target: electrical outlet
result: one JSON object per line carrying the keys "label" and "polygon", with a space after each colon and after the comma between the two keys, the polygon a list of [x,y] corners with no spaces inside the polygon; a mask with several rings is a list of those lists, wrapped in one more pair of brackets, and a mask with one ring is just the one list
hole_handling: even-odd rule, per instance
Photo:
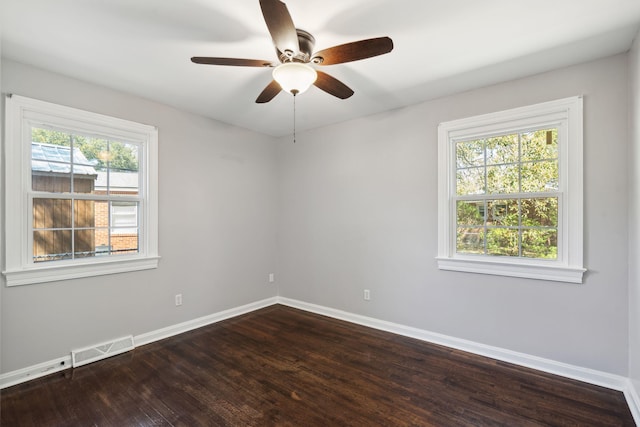
{"label": "electrical outlet", "polygon": [[371,297],[370,292],[370,290],[369,289],[365,289],[364,292],[364,300],[369,301]]}
{"label": "electrical outlet", "polygon": [[182,294],[176,294],[175,297],[175,305],[177,306],[181,306],[182,304]]}
{"label": "electrical outlet", "polygon": [[274,283],[275,279],[275,277],[274,273],[269,273],[268,278],[269,283]]}

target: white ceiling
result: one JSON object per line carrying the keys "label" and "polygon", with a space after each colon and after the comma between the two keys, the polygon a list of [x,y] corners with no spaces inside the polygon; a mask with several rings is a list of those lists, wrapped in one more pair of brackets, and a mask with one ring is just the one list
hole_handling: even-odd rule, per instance
{"label": "white ceiling", "polygon": [[[316,39],[316,50],[366,38],[389,36],[394,40],[394,50],[389,54],[356,62],[322,67],[324,71],[341,80],[356,92],[348,100],[339,100],[314,87],[297,97],[297,130],[309,129],[422,101],[609,55],[628,50],[640,24],[640,0],[287,0],[286,4],[296,26],[312,33]],[[271,80],[271,69],[198,65],[190,62],[191,56],[212,56],[275,60],[276,55],[257,0],[218,1],[214,0],[1,0],[2,56],[18,61],[134,94],[242,127],[275,136],[290,134],[292,130],[292,96],[283,92],[268,104],[255,104],[255,98]]]}

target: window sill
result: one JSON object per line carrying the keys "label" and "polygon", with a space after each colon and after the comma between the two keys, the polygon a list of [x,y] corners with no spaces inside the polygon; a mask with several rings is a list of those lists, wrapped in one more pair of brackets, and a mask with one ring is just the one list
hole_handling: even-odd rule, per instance
{"label": "window sill", "polygon": [[437,257],[438,268],[442,270],[465,272],[534,279],[574,283],[582,283],[583,275],[586,269],[579,267],[575,267],[546,264],[540,264],[517,262],[507,262],[499,260],[495,260],[460,258]]}
{"label": "window sill", "polygon": [[145,258],[112,259],[88,263],[77,263],[62,265],[40,265],[28,268],[3,271],[7,286],[16,286],[88,277],[151,269],[157,268],[160,256],[150,256]]}

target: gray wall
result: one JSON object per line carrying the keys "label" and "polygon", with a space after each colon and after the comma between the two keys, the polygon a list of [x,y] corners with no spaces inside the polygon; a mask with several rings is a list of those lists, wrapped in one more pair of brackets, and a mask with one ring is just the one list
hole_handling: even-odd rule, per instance
{"label": "gray wall", "polygon": [[[1,289],[2,372],[8,372],[68,354],[69,350],[127,334],[139,334],[276,295],[275,286],[267,284],[267,273],[276,269],[279,294],[287,297],[616,374],[626,375],[629,368],[639,380],[638,303],[628,305],[627,271],[635,279],[631,281],[632,298],[638,301],[638,269],[628,267],[628,245],[634,255],[640,248],[628,239],[629,212],[636,219],[638,188],[627,189],[627,91],[628,67],[626,54],[299,134],[295,145],[289,137],[280,139],[275,147],[272,139],[158,104],[3,59],[1,90],[159,126],[160,140],[160,267],[156,270]],[[437,250],[437,126],[439,122],[580,94],[585,95],[585,264],[589,270],[582,285],[439,271],[434,260]],[[632,70],[635,106],[640,105],[637,43]],[[640,130],[635,119],[633,147],[640,147]],[[184,294],[184,305],[176,309],[172,299],[176,293]],[[365,287],[373,292],[370,303],[361,298]],[[634,149],[633,173],[635,177],[640,156]],[[629,329],[629,312],[636,323]]]}
{"label": "gray wall", "polygon": [[[275,270],[276,188],[276,147],[271,138],[176,110],[169,107],[13,62],[5,58],[2,62],[2,93],[13,93],[153,125],[159,127],[159,235],[160,267],[155,270],[8,288],[2,284],[2,372],[7,372],[67,355],[71,350],[129,334],[140,334],[277,295],[275,286],[267,283],[268,273]],[[184,306],[175,307],[173,296],[178,293],[183,293]]]}
{"label": "gray wall", "polygon": [[629,178],[630,187],[629,196],[630,209],[629,222],[629,310],[630,314],[629,319],[629,374],[634,384],[636,391],[640,393],[640,267],[639,263],[640,257],[640,225],[638,221],[640,217],[640,32],[636,38],[629,57],[630,83],[630,145],[629,158],[631,163]]}
{"label": "gray wall", "polygon": [[[282,296],[593,369],[624,375],[628,373],[627,204],[627,55],[618,56],[547,73],[299,134],[295,145],[290,138],[281,138],[279,157],[280,214],[278,218],[279,288]],[[437,127],[440,122],[582,94],[585,98],[585,264],[589,271],[582,285],[443,271],[437,270]],[[364,288],[371,290],[371,302],[363,301]]]}

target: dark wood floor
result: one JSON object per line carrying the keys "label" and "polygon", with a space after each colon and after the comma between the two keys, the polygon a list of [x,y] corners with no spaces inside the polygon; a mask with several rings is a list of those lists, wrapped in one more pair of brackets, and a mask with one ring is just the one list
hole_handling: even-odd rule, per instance
{"label": "dark wood floor", "polygon": [[2,426],[270,426],[468,426],[493,425],[516,426],[550,425],[595,426],[634,426],[633,420],[622,393],[403,337],[277,305],[136,349],[129,353],[2,390],[0,422]]}

